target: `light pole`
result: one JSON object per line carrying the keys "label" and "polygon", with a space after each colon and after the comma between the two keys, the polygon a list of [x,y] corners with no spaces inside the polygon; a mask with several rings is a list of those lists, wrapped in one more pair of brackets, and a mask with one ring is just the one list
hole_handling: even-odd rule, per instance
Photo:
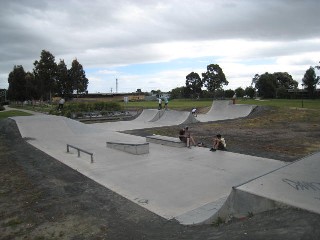
{"label": "light pole", "polygon": [[304,84],[302,82],[301,85],[302,86],[301,89],[301,104],[302,108],[304,108],[303,97],[303,88]]}

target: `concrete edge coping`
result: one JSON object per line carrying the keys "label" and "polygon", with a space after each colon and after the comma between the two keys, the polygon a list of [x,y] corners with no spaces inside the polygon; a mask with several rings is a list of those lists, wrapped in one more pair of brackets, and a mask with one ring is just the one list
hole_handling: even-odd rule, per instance
{"label": "concrete edge coping", "polygon": [[159,135],[151,135],[146,137],[146,141],[149,142],[163,145],[175,147],[186,147],[186,143],[181,141],[179,138],[165,136]]}
{"label": "concrete edge coping", "polygon": [[108,148],[119,150],[125,152],[136,155],[140,155],[149,153],[149,143],[129,143],[117,142],[113,142],[107,141],[106,144]]}
{"label": "concrete edge coping", "polygon": [[166,141],[175,142],[181,142],[181,140],[180,139],[176,137],[172,137],[159,135],[149,135],[151,136],[146,136],[146,138],[150,138],[155,139]]}

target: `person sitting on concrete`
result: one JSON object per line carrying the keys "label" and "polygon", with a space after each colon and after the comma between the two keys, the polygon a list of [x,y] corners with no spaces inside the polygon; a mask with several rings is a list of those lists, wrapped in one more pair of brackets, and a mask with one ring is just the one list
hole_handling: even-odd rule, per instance
{"label": "person sitting on concrete", "polygon": [[[194,146],[197,146],[193,137],[193,135],[192,137],[188,127],[185,127],[185,134],[187,137],[188,139],[189,137],[189,141],[191,141]],[[190,148],[190,143],[189,146]]]}
{"label": "person sitting on concrete", "polygon": [[190,147],[190,138],[186,135],[186,131],[184,127],[183,129],[180,129],[179,134],[179,138],[182,142],[186,143],[186,145],[189,149]]}
{"label": "person sitting on concrete", "polygon": [[226,150],[226,142],[224,138],[222,138],[221,134],[218,134],[213,140],[213,147],[209,150],[211,151],[222,150]]}
{"label": "person sitting on concrete", "polygon": [[179,139],[183,142],[185,142],[188,148],[192,147],[190,145],[190,140],[195,147],[196,145],[196,144],[193,137],[192,137],[190,132],[188,128],[189,127],[186,127],[182,129],[179,132]]}
{"label": "person sitting on concrete", "polygon": [[180,129],[179,134],[179,139],[183,142],[187,143],[187,138],[185,134],[185,128],[181,128],[183,129]]}

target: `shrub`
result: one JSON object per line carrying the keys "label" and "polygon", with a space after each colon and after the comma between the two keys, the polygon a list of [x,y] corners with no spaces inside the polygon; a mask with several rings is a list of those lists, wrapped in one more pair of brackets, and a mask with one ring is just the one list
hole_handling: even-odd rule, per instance
{"label": "shrub", "polygon": [[105,106],[105,110],[110,111],[118,111],[122,110],[122,105],[121,107],[120,103],[116,102],[106,102]]}
{"label": "shrub", "polygon": [[71,117],[73,116],[78,117],[82,117],[85,112],[99,111],[101,114],[105,114],[110,111],[121,111],[122,107],[120,103],[116,102],[101,102],[89,103],[81,102],[79,103],[71,103],[65,104],[62,111],[60,112],[55,109],[51,109],[50,114],[59,115],[63,114],[62,115],[70,118]]}
{"label": "shrub", "polygon": [[99,111],[100,111],[104,110],[105,106],[105,103],[103,102],[97,102],[93,104],[93,109]]}

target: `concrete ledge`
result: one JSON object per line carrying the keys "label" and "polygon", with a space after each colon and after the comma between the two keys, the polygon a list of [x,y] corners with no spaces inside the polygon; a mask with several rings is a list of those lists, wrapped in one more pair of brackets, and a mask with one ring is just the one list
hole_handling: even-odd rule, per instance
{"label": "concrete ledge", "polygon": [[108,148],[116,149],[122,151],[132,154],[139,155],[145,154],[149,153],[149,143],[144,143],[138,144],[128,143],[110,142],[106,142]]}
{"label": "concrete ledge", "polygon": [[147,142],[159,144],[169,146],[183,148],[181,147],[186,147],[186,143],[183,142],[178,138],[171,137],[158,135],[154,135],[150,136],[147,136],[146,139]]}

